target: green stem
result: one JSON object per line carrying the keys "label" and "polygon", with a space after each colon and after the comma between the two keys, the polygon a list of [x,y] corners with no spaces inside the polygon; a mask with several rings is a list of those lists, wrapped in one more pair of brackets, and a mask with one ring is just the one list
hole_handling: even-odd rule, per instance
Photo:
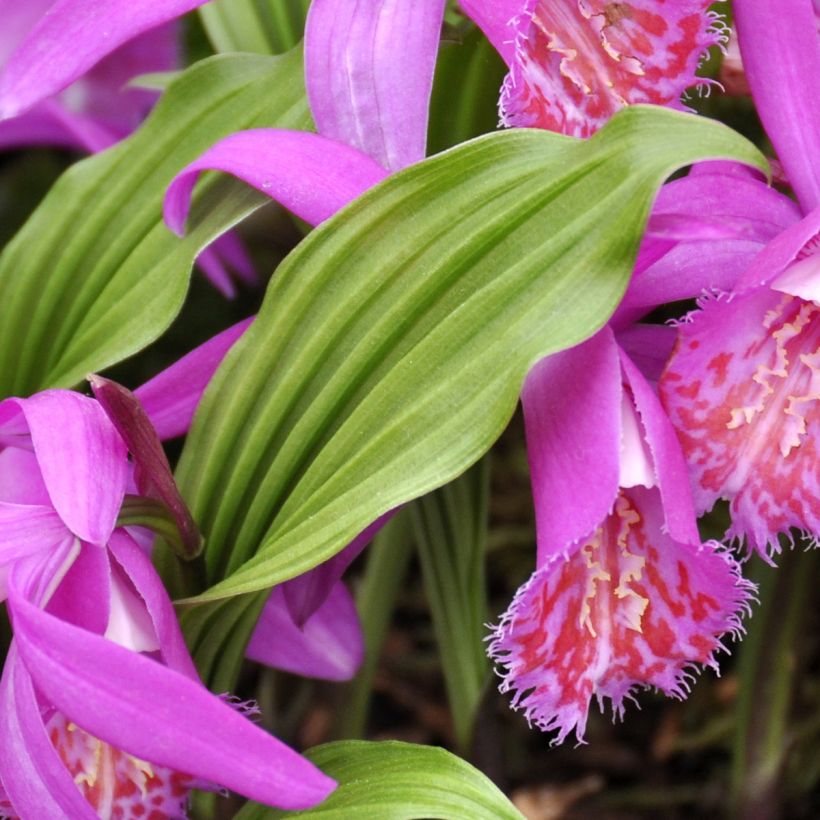
{"label": "green stem", "polygon": [[732,816],[757,820],[771,820],[781,815],[781,779],[790,748],[790,724],[801,644],[804,639],[803,631],[810,608],[808,604],[819,557],[816,551],[803,552],[795,550],[782,555],[779,568],[772,568],[757,559],[752,566],[754,579],[759,582],[761,605],[750,622],[748,634],[740,647],[738,672],[741,683],[737,706],[737,728],[732,765]]}

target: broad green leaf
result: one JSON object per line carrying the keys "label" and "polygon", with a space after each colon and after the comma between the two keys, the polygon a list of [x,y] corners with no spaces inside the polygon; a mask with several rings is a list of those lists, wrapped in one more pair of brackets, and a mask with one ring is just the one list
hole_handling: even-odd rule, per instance
{"label": "broad green leaf", "polygon": [[302,39],[305,21],[310,0],[217,0],[199,8],[199,14],[209,39],[216,50],[222,52],[250,52],[264,54],[279,54],[291,49]]}
{"label": "broad green leaf", "polygon": [[357,675],[350,684],[344,707],[340,712],[336,736],[355,739],[364,735],[377,667],[400,588],[405,579],[412,550],[412,534],[411,523],[405,512],[400,512],[377,534],[369,548],[364,576],[356,595],[356,603],[365,639],[365,658]]}
{"label": "broad green leaf", "polygon": [[765,160],[751,144],[721,124],[663,109],[636,106],[623,110],[594,138],[584,141],[535,130],[513,130],[480,138],[393,175],[310,234],[278,268],[257,321],[229,354],[206,392],[180,460],[177,479],[206,538],[207,579],[216,585],[197,599],[202,602],[260,590],[305,571],[336,553],[380,515],[457,477],[489,448],[511,417],[526,372],[540,357],[583,341],[603,325],[623,294],[656,189],[679,166],[707,158],[725,157],[765,167]]}
{"label": "broad green leaf", "polygon": [[431,102],[428,142],[428,152],[433,154],[485,133],[495,131],[498,123],[498,102],[501,84],[506,73],[506,65],[480,30],[472,28],[461,42],[443,43],[438,58]]}
{"label": "broad green leaf", "polygon": [[474,467],[452,482],[416,501],[408,507],[414,526],[427,596],[429,602],[459,750],[464,754],[469,753],[476,713],[490,673],[490,665],[485,652],[487,605],[485,562],[488,520],[489,460],[486,456]]}
{"label": "broad green leaf", "polygon": [[229,178],[214,179],[201,187],[187,237],[181,241],[162,224],[161,207],[164,191],[176,173],[219,139],[238,129],[263,126],[304,127],[309,123],[299,51],[279,58],[242,55],[216,57],[195,65],[173,82],[144,126],[130,138],[106,152],[75,164],[59,179],[43,202],[0,256],[0,395],[24,395],[46,387],[70,386],[82,380],[88,372],[99,371],[131,355],[157,338],[177,315],[186,295],[192,262],[201,248],[268,199]]}
{"label": "broad green leaf", "polygon": [[377,742],[342,741],[316,747],[306,754],[322,771],[337,780],[339,787],[328,799],[314,809],[297,812],[286,812],[252,804],[246,805],[236,816],[236,820],[275,820],[279,818],[306,817],[327,820],[350,820],[355,817],[384,820],[523,820],[523,816],[488,778],[464,761],[443,749],[394,741]]}

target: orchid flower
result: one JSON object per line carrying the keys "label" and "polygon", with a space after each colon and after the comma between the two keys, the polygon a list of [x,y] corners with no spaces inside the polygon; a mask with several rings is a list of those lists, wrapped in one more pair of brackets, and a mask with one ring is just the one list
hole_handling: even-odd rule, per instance
{"label": "orchid flower", "polygon": [[518,592],[493,634],[489,651],[499,665],[502,691],[513,692],[513,708],[522,709],[529,721],[545,731],[557,730],[555,742],[562,742],[572,731],[582,743],[592,696],[601,704],[609,697],[618,716],[636,686],[655,686],[669,696],[683,698],[688,690],[689,668],[698,664],[716,667],[715,652],[724,648],[721,636],[740,632],[740,618],[752,593],[731,556],[715,543],[700,543],[685,466],[672,428],[652,388],[618,341],[636,350],[669,351],[668,329],[645,326],[618,334],[608,327],[580,346],[542,360],[529,374],[522,396],[536,512],[538,555],[536,571]]}
{"label": "orchid flower", "polygon": [[806,101],[813,99],[820,76],[820,46],[812,0],[790,0],[776,4],[767,0],[738,0],[734,5],[739,42],[749,82],[759,113],[802,207],[748,264],[735,285],[701,301],[700,308],[680,325],[678,343],[661,381],[661,397],[677,430],[688,462],[698,513],[708,511],[720,498],[728,500],[732,522],[726,536],[744,540],[766,558],[780,549],[780,537],[790,539],[793,528],[816,542],[820,534],[820,478],[817,468],[820,439],[820,155],[820,113]]}
{"label": "orchid flower", "polygon": [[712,46],[724,44],[725,36],[720,16],[709,10],[710,0],[636,0],[614,3],[590,0],[461,0],[462,9],[479,25],[511,68],[502,88],[499,106],[503,125],[541,128],[586,138],[600,128],[618,110],[628,104],[649,103],[687,110],[680,100],[687,88],[709,86],[710,80],[695,75],[700,63]]}
{"label": "orchid flower", "polygon": [[[106,36],[106,22],[98,17],[102,5],[54,0],[0,0],[0,125],[0,151],[44,145],[92,153],[102,151],[130,134],[142,122],[159,95],[152,91],[126,88],[130,80],[142,74],[167,71],[177,68],[179,31],[171,20],[175,18],[156,3],[149,16],[134,14],[134,3],[123,4],[129,27],[118,32],[116,37]],[[258,279],[244,246],[235,234],[229,233],[216,240],[198,256],[197,265],[216,288],[229,298],[237,294],[233,277],[254,285]],[[179,6],[186,12],[193,4]]]}
{"label": "orchid flower", "polygon": [[[129,816],[136,806],[179,817],[191,787],[220,784],[268,804],[295,809],[316,805],[335,785],[300,756],[257,727],[225,701],[209,693],[198,679],[168,598],[145,552],[117,520],[130,478],[126,444],[97,401],[69,391],[52,390],[27,398],[0,402],[0,474],[2,481],[0,544],[2,587],[14,629],[14,640],[6,662],[0,692],[7,718],[0,730],[0,776],[10,814],[22,817],[52,816],[89,817]],[[137,468],[147,465],[139,453],[134,453]]]}

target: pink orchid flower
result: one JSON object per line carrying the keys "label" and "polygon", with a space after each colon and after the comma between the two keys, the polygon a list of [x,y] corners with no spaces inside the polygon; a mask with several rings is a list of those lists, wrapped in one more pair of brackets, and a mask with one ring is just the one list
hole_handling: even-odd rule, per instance
{"label": "pink orchid flower", "polygon": [[2,479],[0,543],[3,589],[14,630],[14,640],[6,662],[0,692],[7,718],[0,730],[0,778],[12,816],[127,817],[136,805],[173,817],[181,815],[191,787],[218,783],[264,803],[290,809],[308,808],[324,799],[335,784],[307,761],[262,730],[201,684],[188,654],[170,602],[146,552],[117,521],[131,472],[125,444],[99,403],[71,391],[52,390],[24,399],[8,399],[0,404],[0,475]]}
{"label": "pink orchid flower", "polygon": [[[815,9],[810,0],[739,0],[735,4],[736,25],[747,75],[758,110],[801,206],[774,237],[747,263],[735,285],[708,299],[680,326],[678,343],[661,381],[661,397],[677,430],[688,462],[698,513],[708,510],[721,498],[729,501],[732,522],[726,536],[744,540],[766,558],[780,549],[780,537],[792,539],[791,530],[798,530],[815,543],[820,535],[820,476],[817,469],[820,440],[820,134],[820,112],[809,104],[820,81],[820,40],[815,29]],[[760,182],[754,197],[772,196]]]}
{"label": "pink orchid flower", "polygon": [[720,16],[709,10],[711,0],[630,0],[623,2],[588,0],[461,0],[461,6],[483,30],[510,67],[499,101],[502,124],[512,126],[536,127],[580,137],[589,137],[623,106],[638,103],[657,104],[687,110],[680,98],[690,86],[707,87],[711,82],[695,74],[710,47],[724,43],[725,35]]}

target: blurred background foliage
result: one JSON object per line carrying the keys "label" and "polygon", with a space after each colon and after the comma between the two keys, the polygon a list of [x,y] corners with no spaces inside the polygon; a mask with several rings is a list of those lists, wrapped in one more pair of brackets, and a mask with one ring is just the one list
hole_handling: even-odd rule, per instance
{"label": "blurred background foliage", "polygon": [[[550,748],[549,739],[508,708],[484,653],[485,624],[495,621],[535,565],[535,531],[522,419],[518,414],[489,456],[452,484],[406,507],[381,533],[349,573],[364,624],[368,653],[358,678],[346,685],[313,682],[246,663],[236,695],[259,700],[265,725],[283,739],[303,748],[342,738],[394,739],[441,745],[458,753],[489,775],[528,818],[684,818],[698,812],[710,817],[811,818],[820,816],[820,626],[814,595],[820,569],[820,554],[787,545],[774,568],[757,559],[747,562],[746,574],[760,584],[760,604],[755,606],[746,639],[721,658],[721,676],[703,672],[686,701],[678,703],[651,692],[641,693],[622,724],[592,708],[585,745]],[[498,90],[506,68],[477,30],[452,8],[448,11],[431,110],[430,153],[437,152],[496,127]],[[218,0],[188,19],[188,60],[192,62],[220,49],[280,53],[299,41],[308,0]],[[109,374],[132,388],[216,332],[257,310],[264,289],[241,286],[237,298],[227,302],[203,277],[195,275],[184,311],[159,341]],[[42,149],[0,154],[0,246],[12,237],[64,169],[77,158],[69,153]],[[302,237],[304,228],[274,204],[258,212],[240,228],[261,277],[261,284]],[[715,87],[709,95],[692,94],[691,105],[702,114],[722,120],[771,153],[749,98],[728,96]],[[719,508],[703,521],[703,537],[718,537],[726,527],[726,511]],[[704,68],[707,75],[718,77],[721,57],[715,53]],[[238,807],[226,802],[218,810],[229,818]],[[2,621],[0,637],[7,644],[9,627]],[[171,443],[168,454],[175,460],[180,443]]]}

